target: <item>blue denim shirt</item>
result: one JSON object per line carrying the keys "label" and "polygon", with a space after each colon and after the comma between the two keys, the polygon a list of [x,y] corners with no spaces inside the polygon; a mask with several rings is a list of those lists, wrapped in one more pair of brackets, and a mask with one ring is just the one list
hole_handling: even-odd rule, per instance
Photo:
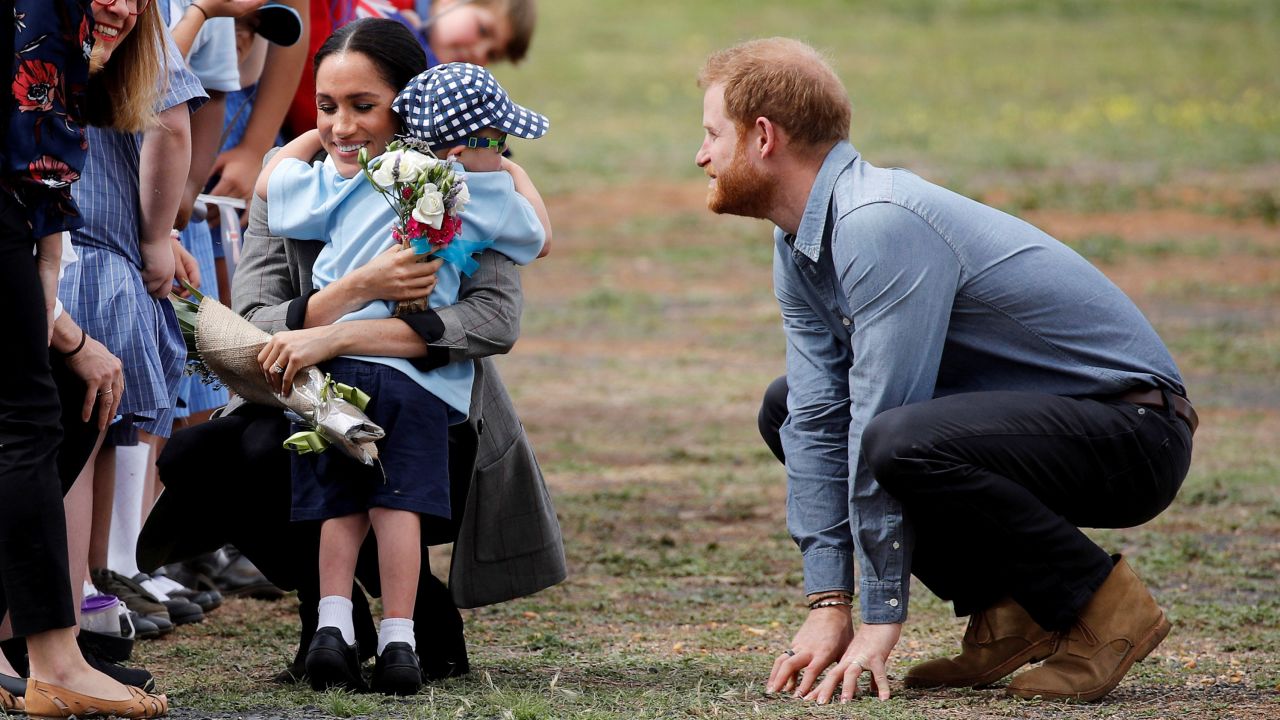
{"label": "blue denim shirt", "polygon": [[842,141],[830,151],[814,183],[796,236],[775,230],[774,283],[786,332],[789,418],[781,430],[788,475],[788,526],[803,555],[806,593],[854,588],[854,556],[859,561],[861,618],[870,624],[905,621],[913,539],[898,503],[876,483],[860,454],[861,433],[871,419],[886,409],[962,392],[1016,390],[1074,396],[1118,394],[1138,385],[1160,386],[1185,395],[1178,369],[1153,328],[1127,296],[1078,254],[1026,222],[927,182],[902,169],[879,169],[862,160],[852,145]]}

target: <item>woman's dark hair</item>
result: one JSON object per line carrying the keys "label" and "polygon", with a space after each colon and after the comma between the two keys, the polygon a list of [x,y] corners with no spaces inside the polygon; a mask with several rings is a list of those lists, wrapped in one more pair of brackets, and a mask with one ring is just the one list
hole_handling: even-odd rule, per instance
{"label": "woman's dark hair", "polygon": [[328,56],[341,53],[358,52],[367,57],[377,68],[383,80],[398,92],[416,76],[427,69],[427,59],[423,49],[411,31],[403,24],[395,20],[380,18],[362,18],[343,26],[332,33],[324,42],[314,56],[313,67],[317,70]]}

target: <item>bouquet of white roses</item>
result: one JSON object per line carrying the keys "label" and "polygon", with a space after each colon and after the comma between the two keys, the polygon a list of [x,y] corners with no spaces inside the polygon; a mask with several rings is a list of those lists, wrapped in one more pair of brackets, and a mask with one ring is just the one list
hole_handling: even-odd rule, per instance
{"label": "bouquet of white roses", "polygon": [[[451,164],[436,157],[423,142],[408,137],[391,141],[383,155],[370,159],[365,149],[361,149],[357,158],[366,178],[387,200],[398,217],[392,235],[395,240],[412,249],[424,259],[444,253],[446,260],[457,261],[444,252],[461,231],[462,222],[460,216],[470,199],[464,175],[455,171]],[[426,299],[398,303],[396,315],[424,310],[428,307]]]}

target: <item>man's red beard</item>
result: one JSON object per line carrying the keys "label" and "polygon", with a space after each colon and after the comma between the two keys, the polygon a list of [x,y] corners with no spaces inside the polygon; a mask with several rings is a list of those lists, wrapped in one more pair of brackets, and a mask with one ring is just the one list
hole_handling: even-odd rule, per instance
{"label": "man's red beard", "polygon": [[723,168],[709,167],[716,174],[714,187],[708,190],[707,204],[710,210],[718,214],[728,214],[756,218],[766,218],[777,191],[776,181],[765,172],[749,162],[746,156],[745,139],[739,139],[731,165]]}

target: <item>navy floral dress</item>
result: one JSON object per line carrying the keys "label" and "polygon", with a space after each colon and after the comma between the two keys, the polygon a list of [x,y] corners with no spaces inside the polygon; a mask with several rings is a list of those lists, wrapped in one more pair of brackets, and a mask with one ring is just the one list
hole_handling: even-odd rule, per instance
{"label": "navy floral dress", "polygon": [[5,0],[0,3],[0,12],[13,14],[12,34],[0,38],[0,51],[10,58],[12,80],[7,92],[1,92],[0,121],[3,125],[3,143],[0,147],[0,190],[24,209],[34,238],[82,226],[80,213],[70,194],[70,185],[78,179],[84,164],[87,144],[82,117],[88,74],[93,19],[89,7],[91,0]]}

